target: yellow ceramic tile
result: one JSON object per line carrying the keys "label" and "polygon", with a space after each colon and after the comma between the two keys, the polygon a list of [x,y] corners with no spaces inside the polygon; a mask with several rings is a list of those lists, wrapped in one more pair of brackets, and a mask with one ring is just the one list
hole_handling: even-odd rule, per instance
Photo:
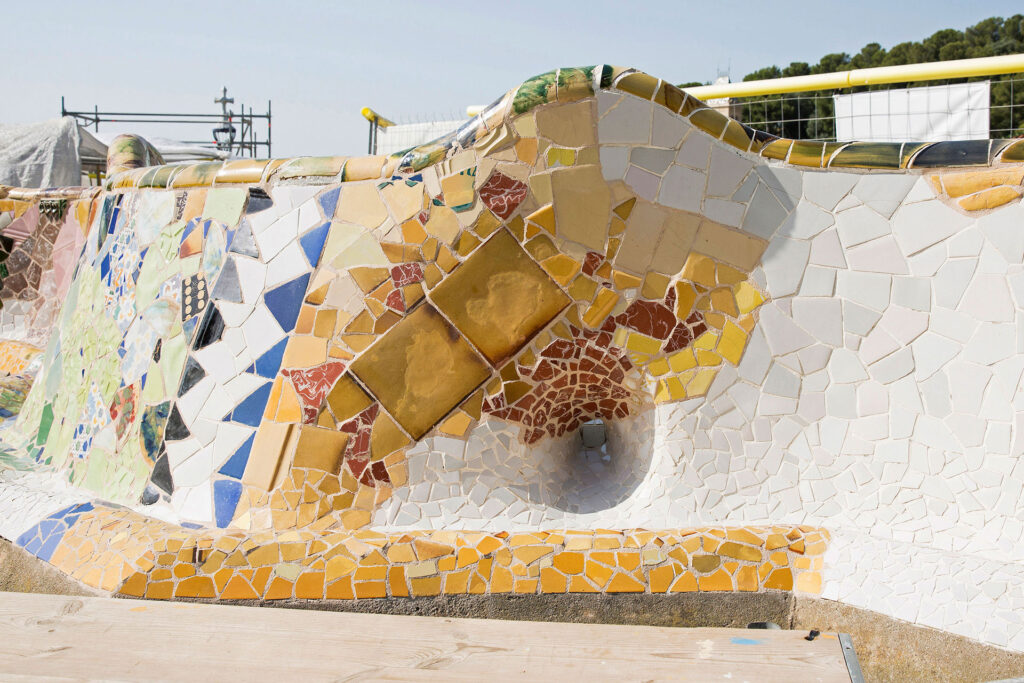
{"label": "yellow ceramic tile", "polygon": [[613,283],[617,289],[626,289],[638,287],[641,283],[641,279],[631,274],[615,270],[612,274]]}
{"label": "yellow ceramic tile", "polygon": [[609,221],[610,203],[610,193],[598,166],[579,166],[565,169],[555,169],[551,174],[551,187],[558,235],[597,251],[604,251]]}
{"label": "yellow ceramic tile", "polygon": [[353,417],[363,410],[369,407],[373,403],[372,399],[349,374],[344,374],[336,383],[327,395],[326,401],[335,417],[339,422],[343,422]]}
{"label": "yellow ceramic tile", "polygon": [[331,429],[326,429],[309,425],[300,425],[295,454],[293,459],[292,466],[319,470],[333,474],[337,474],[340,469],[344,452],[349,438],[347,433]]}
{"label": "yellow ceramic tile", "polygon": [[442,192],[444,196],[445,204],[450,207],[460,206],[470,204],[474,201],[475,195],[473,187],[475,175],[464,171],[459,173],[442,179],[441,184]]}
{"label": "yellow ceramic tile", "polygon": [[558,107],[551,107],[538,109],[536,115],[536,124],[538,133],[555,144],[567,147],[581,147],[595,144],[594,125],[594,107],[593,100],[589,100],[570,104],[564,104]]}
{"label": "yellow ceramic tile", "polygon": [[460,437],[464,436],[473,420],[469,415],[462,411],[458,411],[439,425],[439,430],[446,434]]}
{"label": "yellow ceramic tile", "polygon": [[629,574],[621,572],[617,572],[604,590],[609,593],[630,592],[645,592],[645,586],[635,578]]}
{"label": "yellow ceramic tile", "polygon": [[752,285],[747,282],[742,282],[735,286],[734,293],[735,297],[740,313],[745,314],[749,313],[758,307],[764,302],[764,298]]}
{"label": "yellow ceramic tile", "polygon": [[644,277],[641,289],[641,296],[646,299],[651,300],[659,300],[664,298],[670,281],[669,277],[653,271],[649,271]]}
{"label": "yellow ceramic tile", "polygon": [[546,205],[526,217],[529,222],[534,223],[542,228],[551,234],[555,234],[556,230],[554,207],[551,203]]}
{"label": "yellow ceramic tile", "polygon": [[575,164],[576,158],[576,154],[575,150],[556,147],[552,146],[547,149],[546,160],[548,168],[571,166]]}
{"label": "yellow ceramic tile", "polygon": [[969,211],[977,211],[994,208],[998,207],[1020,198],[1022,193],[1019,188],[1003,186],[989,189],[964,197],[957,202],[962,209]]}
{"label": "yellow ceramic tile", "polygon": [[603,287],[600,288],[592,305],[588,308],[583,317],[583,322],[588,326],[594,328],[600,327],[604,320],[611,312],[619,300],[619,295],[610,288]]}
{"label": "yellow ceramic tile", "polygon": [[327,340],[319,337],[301,336],[293,336],[288,340],[282,362],[282,367],[297,368],[306,368],[320,365],[327,360]]}
{"label": "yellow ceramic tile", "polygon": [[567,255],[563,254],[557,254],[543,261],[542,266],[551,277],[557,282],[563,286],[567,286],[569,283],[581,269],[581,264]]}
{"label": "yellow ceramic tile", "polygon": [[746,333],[739,327],[731,322],[727,322],[724,327],[717,348],[718,353],[727,361],[734,365],[738,365],[742,356],[746,343]]}
{"label": "yellow ceramic tile", "polygon": [[715,270],[715,265],[714,261],[704,254],[694,252],[689,255],[684,265],[681,275],[683,279],[711,288],[717,285]]}
{"label": "yellow ceramic tile", "polygon": [[[767,245],[767,241],[739,230],[730,228],[704,219],[700,225],[694,243],[694,249],[713,258],[749,272],[758,264]],[[693,279],[709,287],[715,287],[715,280],[712,276],[706,281]]]}
{"label": "yellow ceramic tile", "polygon": [[390,278],[390,269],[381,267],[357,267],[349,270],[349,274],[364,293],[368,293],[374,290],[382,283]]}
{"label": "yellow ceramic tile", "polygon": [[385,413],[380,411],[375,419],[371,429],[370,448],[370,461],[378,461],[410,443],[409,438],[403,433],[395,422]]}
{"label": "yellow ceramic tile", "polygon": [[569,299],[506,231],[499,231],[459,268],[432,290],[429,296],[435,304],[495,366],[513,355],[538,331],[568,305]]}
{"label": "yellow ceramic tile", "polygon": [[285,446],[290,439],[295,424],[280,424],[272,422],[263,422],[258,430],[242,480],[243,483],[261,488],[268,491],[276,487],[284,477],[288,467],[282,467],[282,460]]}
{"label": "yellow ceramic tile", "polygon": [[430,305],[421,305],[391,329],[369,349],[353,362],[351,370],[377,397],[387,410],[414,439],[419,439],[453,408],[490,376],[490,371],[462,336]]}
{"label": "yellow ceramic tile", "polygon": [[661,344],[659,340],[651,338],[636,332],[629,333],[626,343],[626,348],[632,351],[647,354],[655,354],[660,350]]}

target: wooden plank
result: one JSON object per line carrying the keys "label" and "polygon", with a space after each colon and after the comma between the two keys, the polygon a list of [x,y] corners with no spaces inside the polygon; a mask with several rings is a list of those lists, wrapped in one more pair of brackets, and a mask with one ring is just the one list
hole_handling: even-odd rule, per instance
{"label": "wooden plank", "polygon": [[661,679],[700,681],[727,679],[734,681],[850,681],[836,634],[825,633],[813,641],[804,640],[805,632],[728,629],[695,629],[402,616],[32,594],[0,593],[0,678],[45,677],[61,680],[106,679],[131,680],[423,680],[472,681],[522,679],[571,681]]}

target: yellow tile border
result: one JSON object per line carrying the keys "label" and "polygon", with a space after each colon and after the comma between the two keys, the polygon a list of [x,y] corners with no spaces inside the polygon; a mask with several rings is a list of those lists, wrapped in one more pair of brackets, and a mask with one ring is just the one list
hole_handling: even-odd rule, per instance
{"label": "yellow tile border", "polygon": [[303,530],[251,532],[185,529],[121,508],[98,506],[78,519],[49,561],[59,569],[90,586],[119,595],[157,599],[186,598],[273,600],[292,599],[327,600],[469,594],[642,593],[795,591],[821,593],[824,555],[830,536],[826,530],[810,526],[776,525],[736,527],[701,527],[661,530],[557,530],[510,532],[464,531],[319,531]]}

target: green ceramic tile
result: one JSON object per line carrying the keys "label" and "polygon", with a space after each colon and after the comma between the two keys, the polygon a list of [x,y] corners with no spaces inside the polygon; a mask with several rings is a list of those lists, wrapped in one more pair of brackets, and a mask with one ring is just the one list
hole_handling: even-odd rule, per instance
{"label": "green ceramic tile", "polygon": [[900,165],[900,152],[902,143],[870,143],[854,142],[844,147],[832,157],[829,166],[834,167],[880,169],[898,169]]}

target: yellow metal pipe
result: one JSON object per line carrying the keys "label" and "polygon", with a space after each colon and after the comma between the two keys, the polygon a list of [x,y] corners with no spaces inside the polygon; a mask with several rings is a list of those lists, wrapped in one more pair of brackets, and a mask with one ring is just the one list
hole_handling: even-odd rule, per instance
{"label": "yellow metal pipe", "polygon": [[699,86],[685,89],[689,94],[700,99],[760,96],[764,95],[844,88],[871,85],[996,75],[1009,73],[1024,72],[1024,54],[1010,55],[861,69],[839,72],[715,85]]}
{"label": "yellow metal pipe", "polygon": [[363,107],[361,111],[362,116],[368,120],[376,123],[379,128],[386,128],[395,125],[393,122],[383,117],[368,107]]}

